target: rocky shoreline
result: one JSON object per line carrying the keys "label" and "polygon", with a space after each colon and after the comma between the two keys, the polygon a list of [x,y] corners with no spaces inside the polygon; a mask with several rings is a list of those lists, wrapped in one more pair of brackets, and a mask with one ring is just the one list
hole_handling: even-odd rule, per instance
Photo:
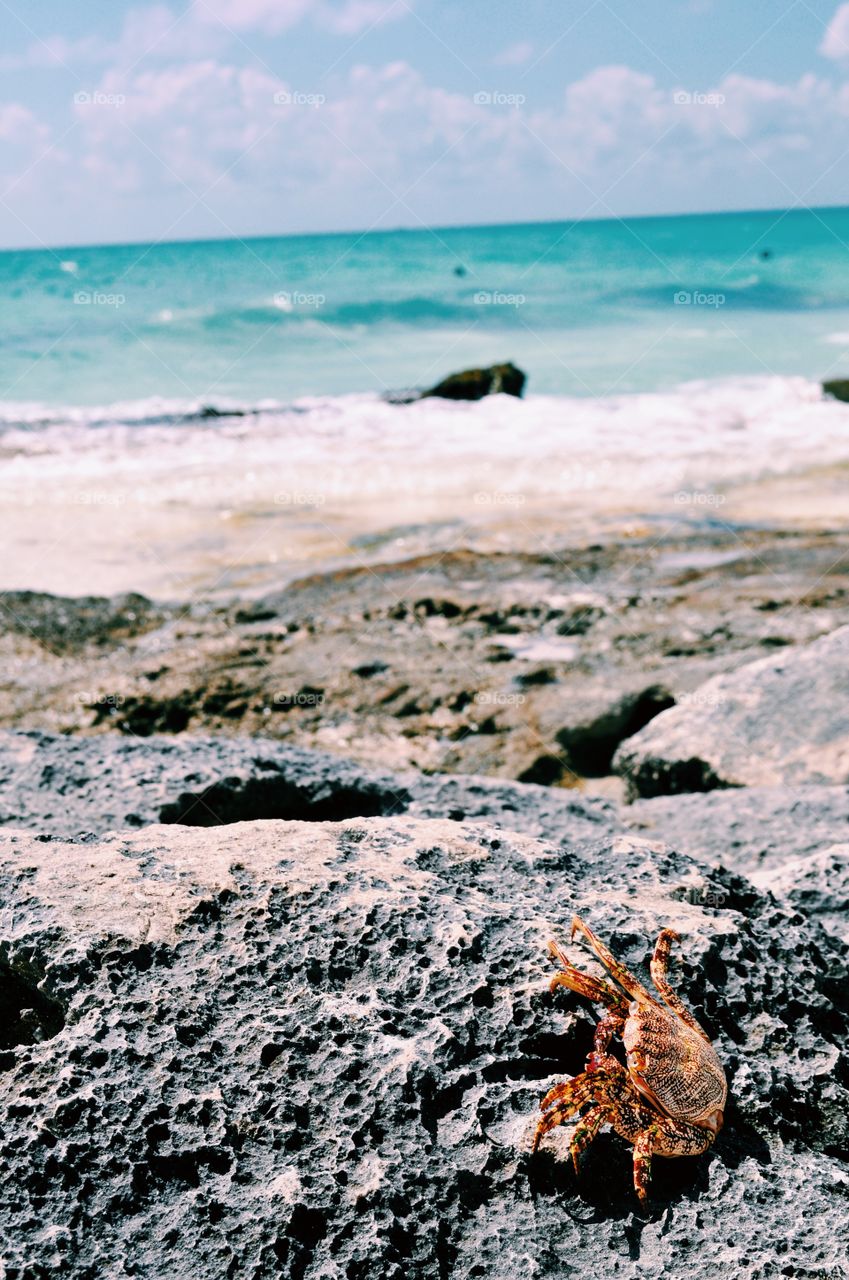
{"label": "rocky shoreline", "polygon": [[[259,601],[155,603],[141,597],[67,599],[19,591],[0,598],[0,1062],[8,1099],[0,1124],[4,1280],[256,1276],[354,1280],[651,1275],[842,1278],[849,1163],[846,966],[849,942],[849,719],[845,712],[849,538],[842,529],[732,528],[719,522],[695,527],[635,524],[629,540],[500,555],[464,551],[308,578]],[[729,1074],[731,1099],[724,1132],[704,1158],[656,1162],[650,1214],[638,1212],[625,1145],[608,1133],[596,1139],[576,1180],[559,1130],[533,1158],[528,1147],[542,1093],[580,1068],[592,1038],[593,1010],[570,994],[548,992],[547,938],[565,940],[574,911],[588,917],[626,963],[643,973],[659,928],[679,930],[673,980],[714,1038]]]}

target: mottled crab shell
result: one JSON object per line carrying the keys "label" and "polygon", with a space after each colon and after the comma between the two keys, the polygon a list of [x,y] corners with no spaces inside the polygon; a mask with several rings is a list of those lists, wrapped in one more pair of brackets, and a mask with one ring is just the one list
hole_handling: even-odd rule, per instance
{"label": "mottled crab shell", "polygon": [[633,999],[630,1004],[623,1032],[629,1075],[638,1091],[661,1112],[675,1119],[716,1132],[721,1125],[727,1098],[727,1083],[723,1068],[713,1045],[679,1017],[652,1001]]}

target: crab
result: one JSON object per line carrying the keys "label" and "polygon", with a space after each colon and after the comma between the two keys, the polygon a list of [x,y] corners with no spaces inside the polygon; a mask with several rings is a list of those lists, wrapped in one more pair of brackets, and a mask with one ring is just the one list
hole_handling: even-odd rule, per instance
{"label": "crab", "polygon": [[[660,1003],[576,915],[570,935],[582,934],[617,985],[583,973],[572,965],[556,942],[549,942],[549,950],[562,969],[551,982],[552,991],[561,985],[605,1007],[606,1012],[596,1027],[593,1050],[586,1059],[586,1071],[553,1087],[541,1101],[542,1116],[533,1139],[533,1152],[547,1133],[586,1108],[571,1136],[570,1151],[577,1174],[580,1157],[606,1123],[633,1145],[634,1188],[642,1206],[647,1207],[652,1156],[678,1157],[702,1154],[712,1145],[722,1125],[728,1087],[723,1067],[709,1037],[666,981],[670,950],[679,935],[669,928],[660,932],[650,965],[651,979],[664,1004]],[[609,1051],[613,1036],[620,1036],[625,1046],[627,1069]]]}

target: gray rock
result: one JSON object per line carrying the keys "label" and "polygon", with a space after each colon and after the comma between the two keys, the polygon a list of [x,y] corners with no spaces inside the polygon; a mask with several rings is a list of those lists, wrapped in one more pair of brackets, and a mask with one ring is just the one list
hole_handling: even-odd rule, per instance
{"label": "gray rock", "polygon": [[847,943],[849,939],[849,789],[843,787],[814,786],[799,788],[753,788],[641,800],[625,809],[623,816],[633,831],[663,839],[705,865],[741,871],[756,885],[812,919]]}
{"label": "gray rock", "polygon": [[305,750],[268,738],[154,735],[141,739],[113,732],[80,739],[34,732],[0,732],[0,823],[61,836],[101,833],[160,822],[196,826],[213,826],[254,819],[329,820],[410,812],[422,817],[483,818],[532,835],[575,842],[624,828],[609,803],[568,791],[472,777],[388,773],[320,751]]}
{"label": "gray rock", "polygon": [[271,740],[157,735],[142,739],[115,733],[86,738],[71,738],[35,732],[0,734],[0,823],[65,836],[138,827],[158,822],[208,827],[256,818],[327,820],[403,812],[412,799],[395,776],[326,754],[283,745]]}
{"label": "gray rock", "polygon": [[665,840],[703,864],[725,866],[751,877],[757,871],[779,868],[786,862],[817,853],[827,846],[849,840],[849,788],[842,786],[808,786],[804,787],[749,788],[660,797],[637,801],[623,810],[622,818],[631,830]]}
{"label": "gray rock", "polygon": [[632,794],[642,796],[709,790],[720,787],[796,785],[849,782],[849,717],[846,712],[847,670],[849,663],[849,627],[842,627],[808,645],[783,649],[779,653],[714,678],[675,707],[662,713],[618,750],[613,765],[628,781]]}
{"label": "gray rock", "polygon": [[[74,844],[0,832],[0,886],[4,1099],[0,1123],[0,1250],[7,1280],[63,1275],[78,1280],[127,1275],[149,1280],[291,1277],[295,1280],[441,1280],[445,1277],[681,1276],[700,1277],[840,1276],[849,1175],[849,1087],[843,1057],[849,1024],[844,946],[729,873],[704,874],[688,857],[630,835],[575,853],[492,828],[398,817],[357,819],[338,824],[254,822],[206,830],[165,825]],[[725,1127],[712,1151],[696,1160],[655,1161],[652,1213],[637,1212],[626,1145],[607,1133],[597,1138],[576,1181],[559,1132],[534,1158],[527,1151],[541,1094],[561,1076],[580,1070],[592,1036],[593,1012],[572,994],[548,992],[547,937],[564,938],[578,908],[627,963],[643,971],[656,930],[670,924],[683,935],[673,980],[715,1037],[732,1085]]]}
{"label": "gray rock", "polygon": [[786,861],[778,870],[763,870],[752,874],[752,879],[757,885],[790,903],[810,918],[814,918],[829,932],[834,934],[849,946],[849,844],[836,844],[811,854]]}

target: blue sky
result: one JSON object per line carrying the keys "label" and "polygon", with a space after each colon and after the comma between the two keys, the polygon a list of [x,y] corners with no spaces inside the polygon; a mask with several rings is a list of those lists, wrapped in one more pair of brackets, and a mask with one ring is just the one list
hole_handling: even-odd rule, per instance
{"label": "blue sky", "polygon": [[827,0],[562,0],[453,0],[175,0],[146,4],[98,0],[74,7],[52,0],[32,6],[0,0],[0,246],[29,246],[547,219],[849,203],[849,5]]}

